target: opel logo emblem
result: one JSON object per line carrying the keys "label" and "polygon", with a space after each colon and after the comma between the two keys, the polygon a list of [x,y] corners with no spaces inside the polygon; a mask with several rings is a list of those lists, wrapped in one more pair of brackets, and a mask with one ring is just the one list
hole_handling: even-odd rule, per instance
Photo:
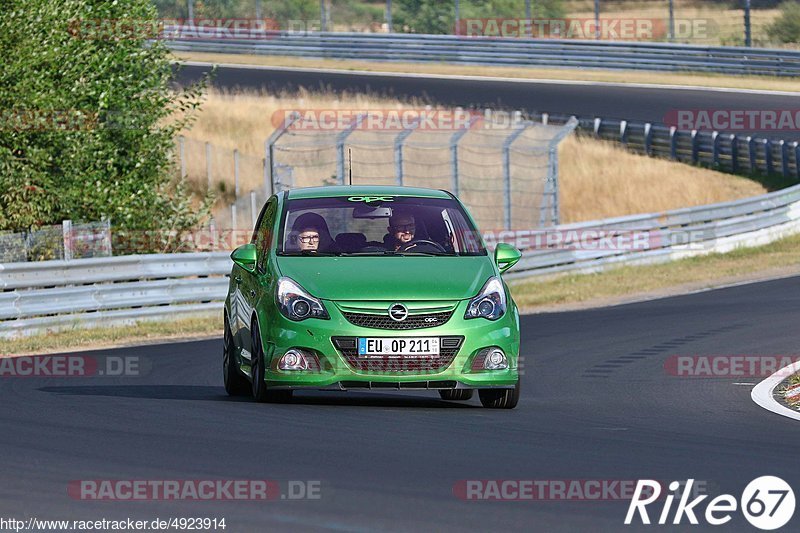
{"label": "opel logo emblem", "polygon": [[404,305],[399,303],[395,303],[390,306],[388,312],[390,318],[394,320],[399,322],[405,320],[408,315],[408,309]]}

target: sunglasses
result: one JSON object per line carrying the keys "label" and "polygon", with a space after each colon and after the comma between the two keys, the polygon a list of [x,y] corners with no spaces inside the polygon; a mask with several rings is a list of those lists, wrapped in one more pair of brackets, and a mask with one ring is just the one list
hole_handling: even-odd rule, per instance
{"label": "sunglasses", "polygon": [[402,233],[414,233],[416,228],[415,229],[415,225],[411,224],[409,225],[403,225],[391,227],[393,232]]}
{"label": "sunglasses", "polygon": [[319,242],[320,238],[318,235],[314,235],[316,236],[300,236],[298,237],[299,241],[305,244],[308,244],[312,242]]}

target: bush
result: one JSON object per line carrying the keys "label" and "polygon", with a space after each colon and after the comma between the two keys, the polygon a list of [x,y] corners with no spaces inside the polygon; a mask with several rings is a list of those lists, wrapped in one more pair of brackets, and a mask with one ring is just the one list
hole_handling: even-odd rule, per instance
{"label": "bush", "polygon": [[781,12],[777,19],[768,28],[768,33],[771,38],[782,43],[796,43],[800,42],[800,2],[794,0],[790,0],[782,3],[780,7]]}
{"label": "bush", "polygon": [[114,228],[144,230],[187,229],[199,223],[208,214],[208,200],[199,206],[188,204],[185,189],[177,182],[173,156],[175,134],[191,122],[193,112],[199,105],[202,87],[198,86],[175,93],[170,90],[172,71],[169,52],[160,40],[148,46],[146,32],[131,32],[124,36],[114,30],[98,33],[98,21],[133,21],[154,20],[157,15],[151,0],[59,0],[0,0],[0,54],[4,63],[0,73],[0,143],[0,229],[24,230],[29,227],[60,223],[64,219],[87,220],[111,219]]}

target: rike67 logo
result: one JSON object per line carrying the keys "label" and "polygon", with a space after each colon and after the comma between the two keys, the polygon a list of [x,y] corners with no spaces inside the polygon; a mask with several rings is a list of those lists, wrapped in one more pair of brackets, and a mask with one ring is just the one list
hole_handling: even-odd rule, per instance
{"label": "rike67 logo", "polygon": [[[661,483],[653,480],[639,480],[625,518],[625,525],[631,525],[637,515],[642,524],[651,525],[651,519],[647,507],[657,501],[664,503],[656,523],[662,525],[669,523],[677,526],[685,518],[690,524],[699,525],[698,514],[708,524],[716,526],[726,524],[731,521],[738,508],[752,526],[762,530],[775,530],[784,526],[791,520],[795,509],[795,497],[791,486],[782,479],[774,476],[762,476],[750,482],[744,490],[739,501],[731,494],[721,494],[708,501],[702,513],[701,504],[709,495],[699,495],[690,501],[694,479],[688,479],[685,490],[680,490],[682,483],[674,481],[668,485],[669,493],[663,498]],[[672,508],[677,493],[679,500],[673,514]]]}

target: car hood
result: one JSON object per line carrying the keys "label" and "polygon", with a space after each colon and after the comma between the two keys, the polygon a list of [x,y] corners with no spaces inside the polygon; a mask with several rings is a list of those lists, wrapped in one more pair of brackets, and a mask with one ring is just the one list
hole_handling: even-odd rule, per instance
{"label": "car hood", "polygon": [[283,257],[278,257],[278,267],[282,274],[295,280],[312,295],[323,299],[336,300],[450,300],[471,298],[477,294],[489,277],[496,273],[489,256],[439,257],[420,256],[410,257],[387,256],[383,257],[362,256],[356,257]]}

